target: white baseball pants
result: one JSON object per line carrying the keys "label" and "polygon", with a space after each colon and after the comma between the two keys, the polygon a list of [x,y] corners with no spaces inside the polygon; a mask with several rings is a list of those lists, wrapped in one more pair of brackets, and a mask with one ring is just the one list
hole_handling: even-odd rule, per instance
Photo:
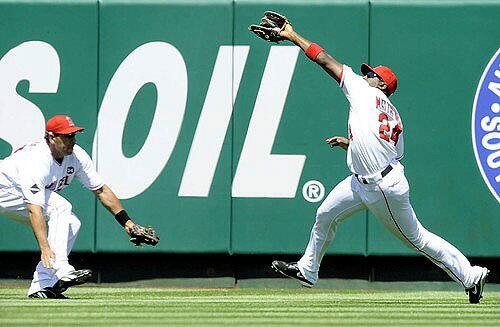
{"label": "white baseball pants", "polygon": [[[33,279],[30,287],[28,291],[28,295],[54,285],[59,279],[75,269],[68,263],[68,256],[76,239],[81,224],[77,217],[72,213],[72,206],[68,201],[55,192],[45,191],[49,192],[47,205],[42,209],[48,226],[48,243],[55,255],[55,260],[53,264],[53,268],[44,268],[40,260],[33,275]],[[20,223],[30,225],[29,214],[26,205],[23,200],[15,189],[0,189],[0,215],[6,216]]]}
{"label": "white baseball pants", "polygon": [[425,256],[442,269],[454,280],[461,284],[465,288],[470,288],[481,277],[481,268],[476,266],[472,267],[466,257],[452,245],[443,239],[425,229],[419,221],[409,201],[409,186],[404,173],[404,167],[398,163],[379,183],[369,184],[360,183],[354,175],[349,176],[341,182],[330,192],[317,211],[316,220],[311,232],[310,239],[304,254],[298,262],[298,266],[303,275],[311,282],[316,283],[318,279],[318,273],[321,261],[328,247],[334,239],[338,224],[359,211],[367,208],[371,210],[387,229],[411,248]]}

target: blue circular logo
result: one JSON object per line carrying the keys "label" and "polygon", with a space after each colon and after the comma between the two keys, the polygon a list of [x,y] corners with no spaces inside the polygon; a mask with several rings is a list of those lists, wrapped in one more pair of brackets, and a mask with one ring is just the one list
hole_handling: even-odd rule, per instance
{"label": "blue circular logo", "polygon": [[500,203],[500,49],[498,49],[486,67],[483,73],[476,92],[472,114],[472,123],[471,125],[473,146],[477,163],[485,182],[493,195]]}

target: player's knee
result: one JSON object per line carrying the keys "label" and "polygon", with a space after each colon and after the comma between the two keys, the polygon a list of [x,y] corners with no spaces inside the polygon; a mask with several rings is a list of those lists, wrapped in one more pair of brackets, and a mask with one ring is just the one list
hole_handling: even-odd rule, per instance
{"label": "player's knee", "polygon": [[59,207],[60,212],[62,212],[66,214],[72,212],[72,205],[69,201],[65,200],[65,201],[60,203],[58,207]]}
{"label": "player's knee", "polygon": [[421,228],[418,234],[414,237],[414,241],[417,247],[419,247],[419,249],[422,249],[428,246],[429,242],[431,242],[431,241],[434,236],[434,234],[433,234],[424,228]]}
{"label": "player's knee", "polygon": [[420,250],[425,247],[426,241],[422,234],[418,233],[408,233],[404,235],[405,240],[408,242],[409,242],[412,247],[417,249]]}
{"label": "player's knee", "polygon": [[320,206],[317,211],[316,214],[316,222],[319,223],[325,223],[330,224],[334,217],[334,216],[331,211],[327,210]]}
{"label": "player's knee", "polygon": [[49,217],[68,215],[72,215],[72,206],[70,202],[65,199],[61,197],[60,197],[56,203],[50,203],[50,205],[46,207],[46,212]]}
{"label": "player's knee", "polygon": [[319,207],[316,212],[316,219],[317,221],[323,219],[326,215],[326,211],[321,208],[323,207]]}
{"label": "player's knee", "polygon": [[69,218],[70,221],[70,225],[73,232],[75,234],[78,232],[81,226],[81,222],[76,216],[72,214]]}

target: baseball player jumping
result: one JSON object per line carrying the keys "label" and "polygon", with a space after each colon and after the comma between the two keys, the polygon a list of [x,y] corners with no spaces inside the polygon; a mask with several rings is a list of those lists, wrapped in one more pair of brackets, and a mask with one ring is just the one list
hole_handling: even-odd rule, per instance
{"label": "baseball player jumping", "polygon": [[452,245],[443,239],[425,229],[419,221],[410,203],[409,196],[409,186],[405,177],[403,165],[399,161],[403,156],[404,143],[403,136],[403,124],[400,114],[389,98],[397,89],[397,78],[390,68],[383,66],[373,68],[366,64],[361,65],[362,76],[358,75],[348,66],[338,62],[317,44],[307,40],[296,32],[286,17],[274,12],[266,12],[259,25],[251,25],[250,30],[267,41],[291,41],[305,52],[306,56],[316,63],[338,82],[350,105],[348,123],[349,138],[335,136],[325,140],[329,145],[347,150],[347,164],[352,174],[336,185],[323,202],[317,211],[315,224],[312,229],[309,242],[302,258],[297,263],[288,263],[281,261],[274,261],[271,266],[281,274],[296,279],[305,287],[312,287],[316,284],[321,261],[336,232],[338,224],[362,209],[370,209],[389,231],[410,247],[428,258],[464,287],[471,303],[479,303],[489,270],[483,267],[472,266],[464,255]]}
{"label": "baseball player jumping", "polygon": [[156,245],[159,239],[153,229],[145,229],[132,221],[116,196],[97,173],[89,156],[76,142],[76,133],[85,130],[75,125],[69,116],[59,115],[48,120],[44,140],[26,145],[0,162],[0,213],[21,223],[31,224],[41,252],[41,260],[36,267],[28,294],[29,298],[66,298],[63,294],[69,287],[86,283],[92,276],[92,271],[88,269],[77,270],[67,261],[80,227],[80,221],[72,211],[72,205],[58,193],[70,184],[75,176],[86,188],[93,191],[102,204],[124,228],[134,243]]}

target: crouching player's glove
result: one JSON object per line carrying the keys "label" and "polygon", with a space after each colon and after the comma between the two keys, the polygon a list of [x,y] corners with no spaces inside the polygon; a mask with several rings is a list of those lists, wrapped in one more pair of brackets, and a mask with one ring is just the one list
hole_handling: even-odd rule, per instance
{"label": "crouching player's glove", "polygon": [[250,25],[249,30],[254,33],[261,38],[267,41],[280,43],[278,42],[285,40],[279,33],[284,30],[285,26],[290,23],[285,16],[275,12],[270,11],[266,11],[263,16],[259,25]]}
{"label": "crouching player's glove", "polygon": [[130,242],[134,243],[137,247],[143,244],[154,246],[158,243],[160,239],[155,230],[151,227],[146,228],[140,225],[135,224],[130,233]]}

